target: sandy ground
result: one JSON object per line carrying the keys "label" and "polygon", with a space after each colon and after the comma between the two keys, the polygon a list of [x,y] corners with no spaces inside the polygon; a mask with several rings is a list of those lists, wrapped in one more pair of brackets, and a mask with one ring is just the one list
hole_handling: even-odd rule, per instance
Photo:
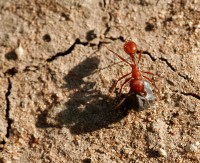
{"label": "sandy ground", "polygon": [[[65,0],[56,1],[28,0],[0,0],[0,84],[1,88],[0,95],[0,162],[10,163],[47,162],[81,162],[85,163],[98,162],[200,162],[200,157],[200,27],[200,1],[196,0],[161,0],[157,1],[149,0],[87,0],[83,1]],[[117,97],[119,90],[119,84],[113,94],[109,94],[109,90],[112,86],[113,82],[125,73],[130,72],[130,67],[124,63],[107,49],[107,47],[118,53],[125,58],[129,58],[123,51],[123,45],[127,39],[133,40],[144,53],[140,65],[141,70],[153,72],[158,79],[156,83],[161,93],[157,94],[156,89],[152,86],[156,99],[151,107],[142,111],[128,110],[126,102],[117,110],[113,109],[121,99]],[[126,85],[123,91],[123,96],[127,94],[130,85]]]}

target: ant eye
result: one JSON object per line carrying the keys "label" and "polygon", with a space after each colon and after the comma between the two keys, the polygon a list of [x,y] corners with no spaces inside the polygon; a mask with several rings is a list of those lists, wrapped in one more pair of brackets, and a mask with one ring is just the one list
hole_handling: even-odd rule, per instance
{"label": "ant eye", "polygon": [[124,45],[124,50],[127,54],[132,55],[136,53],[137,52],[137,48],[136,44],[132,41],[127,41]]}

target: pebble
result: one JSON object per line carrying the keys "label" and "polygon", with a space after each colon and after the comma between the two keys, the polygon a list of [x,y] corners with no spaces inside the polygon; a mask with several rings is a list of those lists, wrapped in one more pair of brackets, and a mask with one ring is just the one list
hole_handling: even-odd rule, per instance
{"label": "pebble", "polygon": [[186,145],[186,151],[189,152],[197,152],[198,148],[199,142],[197,142],[193,144],[189,143]]}
{"label": "pebble", "polygon": [[158,148],[158,152],[160,155],[161,156],[166,157],[167,155],[166,151],[162,148]]}
{"label": "pebble", "polygon": [[24,52],[23,48],[22,47],[20,43],[19,46],[15,49],[15,53],[16,53],[18,58],[20,59]]}

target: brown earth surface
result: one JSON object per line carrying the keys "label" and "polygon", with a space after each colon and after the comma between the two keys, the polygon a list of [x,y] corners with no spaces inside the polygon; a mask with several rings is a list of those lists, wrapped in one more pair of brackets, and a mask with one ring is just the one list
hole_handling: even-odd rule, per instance
{"label": "brown earth surface", "polygon": [[[28,0],[0,0],[0,87],[0,162],[10,163],[45,162],[156,162],[200,162],[200,156],[200,28],[200,1],[196,0],[157,0],[87,0],[83,1],[65,0],[56,1]],[[124,42],[129,39],[133,40],[144,53],[141,60],[140,68],[145,71],[153,72],[158,80],[156,84],[159,89],[160,95],[152,85],[156,99],[151,107],[142,111],[128,110],[126,103],[122,104],[119,110],[113,109],[121,99],[116,98],[119,88],[119,84],[113,94],[108,93],[115,79],[130,71],[130,67],[124,63],[107,49],[107,47],[118,53],[125,58],[129,58],[123,50]],[[124,96],[127,92],[130,85],[126,85],[122,92]]]}

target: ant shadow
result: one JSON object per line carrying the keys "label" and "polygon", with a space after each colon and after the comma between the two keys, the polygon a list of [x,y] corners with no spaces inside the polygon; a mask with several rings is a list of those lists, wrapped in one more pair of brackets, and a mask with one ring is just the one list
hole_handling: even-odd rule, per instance
{"label": "ant shadow", "polygon": [[100,60],[95,57],[91,57],[93,58],[88,58],[81,63],[70,71],[67,76],[64,77],[66,84],[63,86],[69,89],[67,90],[72,90],[77,89],[75,90],[79,90],[73,94],[69,97],[70,99],[65,105],[66,108],[57,115],[57,121],[63,125],[68,126],[72,134],[80,134],[90,132],[101,129],[106,127],[110,124],[120,121],[125,115],[118,112],[114,109],[114,101],[109,95],[104,95],[98,90],[93,89],[96,83],[97,82],[85,81],[82,79],[92,74],[98,67]]}
{"label": "ant shadow", "polygon": [[[118,111],[114,109],[115,104],[114,103],[114,99],[107,95],[102,94],[100,90],[95,90],[95,86],[96,82],[90,81],[84,81],[84,78],[94,73],[94,72],[98,67],[100,60],[95,57],[91,57],[93,58],[88,58],[75,67],[64,77],[64,81],[67,83],[63,85],[63,88],[67,88],[68,92],[69,91],[77,90],[69,97],[69,99],[64,105],[62,111],[57,114],[55,119],[61,127],[63,126],[68,127],[72,134],[81,134],[91,132],[98,130],[102,128],[107,128],[109,124],[118,122],[122,119],[127,115],[127,111],[118,110]],[[48,114],[45,111],[44,113],[47,117]],[[48,126],[46,123],[46,127],[51,127],[53,126]],[[43,117],[43,125],[45,120]]]}

